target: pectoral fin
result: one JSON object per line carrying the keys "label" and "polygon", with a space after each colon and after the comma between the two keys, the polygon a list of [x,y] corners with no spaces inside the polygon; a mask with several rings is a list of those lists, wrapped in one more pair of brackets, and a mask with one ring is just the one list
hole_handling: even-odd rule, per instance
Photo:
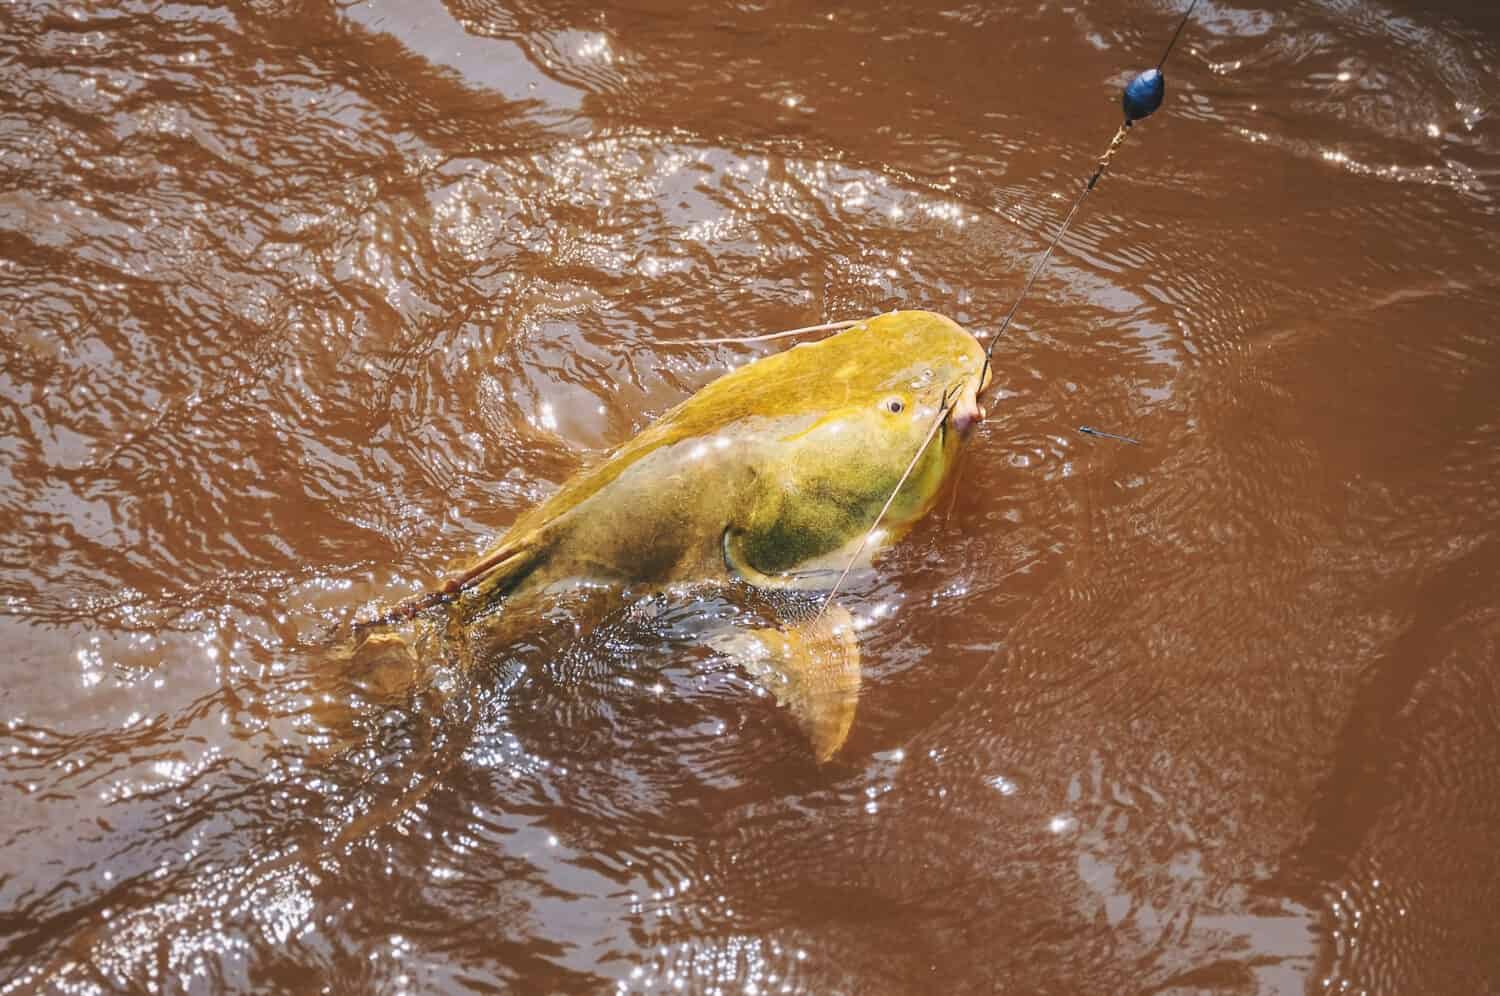
{"label": "pectoral fin", "polygon": [[727,527],[722,534],[720,542],[722,559],[727,573],[732,577],[737,577],[758,588],[767,589],[776,589],[788,586],[783,579],[766,575],[751,564],[740,549],[744,537]]}
{"label": "pectoral fin", "polygon": [[787,708],[810,741],[818,763],[828,761],[844,744],[854,720],[861,681],[860,655],[852,618],[846,609],[833,604],[814,620],[778,629],[767,628],[735,633],[713,640],[714,647],[737,661],[773,693],[779,704]]}

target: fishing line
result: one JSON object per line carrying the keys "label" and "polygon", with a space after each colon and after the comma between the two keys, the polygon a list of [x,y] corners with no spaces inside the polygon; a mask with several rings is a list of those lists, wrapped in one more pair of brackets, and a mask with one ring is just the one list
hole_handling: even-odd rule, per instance
{"label": "fishing line", "polygon": [[[1096,168],[1076,198],[1060,227],[1029,276],[987,348],[979,380],[981,386],[991,365],[991,358],[996,345],[1008,330],[1022,302],[1049,261],[1087,196],[1102,178],[1135,122],[1149,116],[1159,108],[1165,96],[1165,79],[1162,69],[1199,1],[1193,0],[1177,26],[1156,67],[1138,74],[1126,86],[1122,96],[1124,119],[1103,155],[1098,159]],[[1139,444],[1135,440],[1081,427],[1080,431]]]}
{"label": "fishing line", "polygon": [[[1192,0],[1177,26],[1156,67],[1140,73],[1128,83],[1122,96],[1124,120],[1064,219],[1063,223],[1029,276],[998,330],[989,343],[977,383],[982,387],[990,367],[994,348],[1008,329],[1022,302],[1049,261],[1087,196],[1102,178],[1135,122],[1149,116],[1159,108],[1165,96],[1165,78],[1161,70],[1200,0]],[[939,415],[858,547],[819,609],[817,619],[822,616],[843,584],[862,551],[874,536],[895,498],[925,451],[937,429],[950,414],[954,402],[945,394]],[[1111,439],[1134,445],[1140,445],[1137,439],[1081,425],[1078,431],[1087,435]]]}

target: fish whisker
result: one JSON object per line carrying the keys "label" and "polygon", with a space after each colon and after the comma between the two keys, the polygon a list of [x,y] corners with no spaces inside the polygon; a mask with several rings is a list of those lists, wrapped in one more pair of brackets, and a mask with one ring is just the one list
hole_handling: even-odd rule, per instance
{"label": "fish whisker", "polygon": [[749,337],[727,337],[687,340],[670,344],[693,345],[748,344],[768,341],[816,332],[847,330],[867,319],[853,319],[815,325]]}

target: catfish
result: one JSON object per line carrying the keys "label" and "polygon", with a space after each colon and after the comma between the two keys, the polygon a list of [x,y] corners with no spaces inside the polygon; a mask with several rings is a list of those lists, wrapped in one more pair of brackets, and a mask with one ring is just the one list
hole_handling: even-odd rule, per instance
{"label": "catfish", "polygon": [[860,653],[851,615],[830,596],[851,566],[867,566],[930,510],[956,467],[962,444],[986,413],[978,401],[990,379],[984,351],[971,333],[947,317],[924,311],[895,311],[860,321],[837,334],[756,360],[712,381],[515,521],[490,547],[435,589],[408,599],[363,629],[347,660],[367,672],[362,685],[400,693],[421,669],[418,652],[393,626],[445,606],[450,633],[484,628],[489,647],[517,637],[568,591],[583,587],[646,592],[682,585],[745,583],[757,589],[831,593],[816,615],[790,613],[778,628],[716,634],[709,643],[741,663],[767,686],[803,729],[820,764],[839,751],[853,724],[861,680]]}

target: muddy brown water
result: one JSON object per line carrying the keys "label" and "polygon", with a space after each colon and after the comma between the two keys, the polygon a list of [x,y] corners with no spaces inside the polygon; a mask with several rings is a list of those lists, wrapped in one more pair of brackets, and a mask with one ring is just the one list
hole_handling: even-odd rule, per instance
{"label": "muddy brown water", "polygon": [[[362,742],[330,758],[312,745],[307,718],[331,631],[354,612],[431,584],[574,471],[733,364],[774,347],[691,346],[693,340],[922,306],[991,333],[1118,121],[1118,86],[1158,58],[1181,7],[1138,0],[1075,4],[536,3],[531,0],[49,4],[19,0],[0,19],[0,991],[439,991],[1460,993],[1500,989],[1500,283],[1499,17],[1479,5],[1365,1],[1202,5],[1171,59],[1167,107],[1135,131],[996,354],[1003,398],[970,442],[957,494],[849,591],[864,630],[865,692],[850,743],[821,768],[773,702],[694,640],[699,618],[728,610],[712,591],[573,633],[566,605],[526,666],[503,669],[462,717],[405,709],[370,718]],[[1141,437],[1140,448],[1077,434],[1080,423]]]}

